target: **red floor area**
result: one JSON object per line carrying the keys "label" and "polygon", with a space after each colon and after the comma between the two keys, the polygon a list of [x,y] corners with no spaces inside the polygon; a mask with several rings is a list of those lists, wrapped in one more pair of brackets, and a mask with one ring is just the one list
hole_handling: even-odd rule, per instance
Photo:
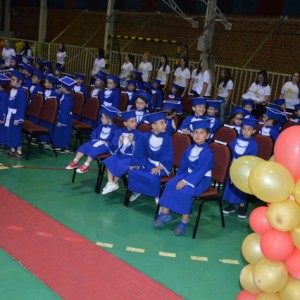
{"label": "red floor area", "polygon": [[16,196],[0,186],[0,246],[23,265],[31,272],[64,299],[160,299],[182,299],[181,297],[102,249],[98,247],[91,242],[56,221],[47,215]]}

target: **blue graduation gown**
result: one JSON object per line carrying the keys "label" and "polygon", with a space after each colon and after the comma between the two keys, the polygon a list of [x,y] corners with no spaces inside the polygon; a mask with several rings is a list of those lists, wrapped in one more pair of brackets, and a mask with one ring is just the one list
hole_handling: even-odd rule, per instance
{"label": "blue graduation gown", "polygon": [[155,94],[156,96],[156,100],[155,109],[160,110],[162,109],[162,105],[163,97],[161,91],[158,89],[154,89],[153,87],[152,94]]}
{"label": "blue graduation gown", "polygon": [[197,116],[193,115],[191,116],[187,116],[183,121],[178,130],[178,132],[182,133],[183,128],[184,129],[188,129],[188,124],[191,122],[198,120],[207,119],[207,117],[205,116]]}
{"label": "blue graduation gown", "polygon": [[[106,159],[104,163],[109,171],[113,174],[114,177],[121,177],[127,172],[129,167],[131,164],[131,160],[135,147],[135,146],[130,143],[127,137],[129,134],[133,134],[133,138],[136,143],[140,137],[142,133],[136,129],[134,130],[128,130],[125,126],[124,128],[118,129],[114,136],[112,140],[112,144],[111,148],[113,155]],[[121,144],[119,140],[121,135],[126,136]]]}
{"label": "blue graduation gown", "polygon": [[[144,132],[136,144],[136,147],[132,159],[131,166],[140,166],[140,168],[131,170],[128,173],[129,190],[145,195],[153,197],[158,197],[160,194],[160,178],[168,175],[172,169],[173,163],[173,149],[171,137],[166,133],[161,133],[157,135],[151,132]],[[155,175],[151,174],[152,169],[160,164],[164,167],[159,174]]]}
{"label": "blue graduation gown", "polygon": [[9,97],[8,98],[8,94],[6,90],[0,90],[0,121],[4,123],[2,123],[0,123],[0,144],[5,144],[5,131],[4,124],[5,118],[7,113]]}
{"label": "blue graduation gown", "polygon": [[84,97],[84,101],[87,101],[88,97],[88,92],[86,86],[82,84],[83,85],[77,85],[74,87],[74,91],[77,92],[82,93]]}
{"label": "blue graduation gown", "polygon": [[222,125],[220,120],[217,117],[213,116],[207,116],[210,120],[210,139],[213,139],[214,135],[214,134],[218,128]]}
{"label": "blue graduation gown", "polygon": [[[112,148],[111,139],[112,141],[114,135],[118,128],[115,124],[107,125],[100,124],[96,129],[92,132],[90,141],[87,142],[78,148],[77,152],[80,152],[84,154],[93,158],[94,159],[99,155],[107,153],[111,153],[111,146]],[[102,144],[103,140],[107,142],[107,144]]]}
{"label": "blue graduation gown", "polygon": [[[53,138],[53,142],[55,147],[63,148],[67,148],[69,145],[72,133],[72,116],[71,112],[73,105],[73,99],[71,94],[65,94],[63,93],[60,99],[60,103],[55,128],[54,126]],[[64,125],[60,126],[62,127],[57,127],[58,122]]]}
{"label": "blue graduation gown", "polygon": [[[16,89],[14,87],[10,92],[8,104],[8,108],[6,117],[4,125],[4,135],[6,140],[5,144],[10,148],[22,146],[22,123],[24,122],[26,106],[27,106],[27,99],[26,94],[22,86]],[[19,121],[19,124],[17,126],[13,125],[14,121]]]}
{"label": "blue graduation gown", "polygon": [[59,96],[56,90],[56,88],[49,88],[51,89],[46,89],[44,92],[44,99],[47,100],[49,98],[54,98],[54,97],[58,99],[59,99]]}
{"label": "blue graduation gown", "polygon": [[135,111],[137,122],[138,125],[144,122],[144,117],[147,113],[147,111],[145,110],[135,110]]}
{"label": "blue graduation gown", "polygon": [[30,88],[32,84],[32,81],[30,76],[29,78],[25,78],[23,85],[23,88],[27,89],[31,89]]}
{"label": "blue graduation gown", "polygon": [[30,93],[30,101],[34,96],[34,95],[38,93],[43,94],[43,90],[40,84],[32,84],[29,89]]}
{"label": "blue graduation gown", "polygon": [[167,134],[172,135],[176,130],[176,126],[174,120],[171,118],[165,118],[166,123],[167,127],[166,128],[166,132]]}
{"label": "blue graduation gown", "polygon": [[264,136],[271,136],[271,137],[275,143],[275,141],[276,141],[280,133],[280,132],[277,127],[271,126],[263,126],[259,132],[261,134]]}
{"label": "blue graduation gown", "polygon": [[[233,159],[236,159],[242,156],[249,155],[257,156],[258,152],[258,145],[255,140],[251,137],[248,139],[243,138],[245,137],[237,137],[239,138],[234,139],[232,143],[231,142],[230,147],[233,157]],[[247,194],[239,190],[231,181],[229,177],[228,177],[223,197],[224,199],[225,200],[233,204],[241,204],[245,203],[247,198]]]}
{"label": "blue graduation gown", "polygon": [[118,109],[119,109],[119,104],[120,96],[119,98],[120,90],[117,88],[113,88],[115,89],[109,90],[107,89],[103,90],[99,93],[99,97],[101,104],[101,105],[108,106],[112,106]]}
{"label": "blue graduation gown", "polygon": [[[198,145],[194,144],[189,146],[183,154],[180,166],[174,178],[173,178],[167,183],[164,191],[159,201],[160,205],[180,214],[189,214],[192,206],[193,196],[199,195],[209,188],[211,181],[211,173],[214,163],[213,153],[207,143]],[[181,179],[189,183],[180,190],[176,190],[176,185]]]}
{"label": "blue graduation gown", "polygon": [[163,100],[173,101],[180,102],[180,105],[177,106],[177,112],[176,110],[177,115],[183,114],[182,113],[182,103],[181,105],[182,99],[180,97],[175,95],[176,94],[171,93]]}
{"label": "blue graduation gown", "polygon": [[133,92],[129,91],[125,91],[124,94],[125,92],[128,96],[128,101],[127,110],[130,110],[131,107],[137,98],[138,94],[138,92],[134,91]]}

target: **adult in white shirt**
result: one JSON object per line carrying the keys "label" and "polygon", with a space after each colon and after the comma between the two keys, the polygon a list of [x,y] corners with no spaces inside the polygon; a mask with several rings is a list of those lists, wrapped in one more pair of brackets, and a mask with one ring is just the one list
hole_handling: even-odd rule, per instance
{"label": "adult in white shirt", "polygon": [[294,112],[294,106],[300,103],[299,98],[299,72],[296,72],[292,74],[292,80],[285,83],[282,88],[281,91],[280,98],[284,98],[285,100],[286,110],[290,112]]}
{"label": "adult in white shirt", "polygon": [[169,81],[170,77],[170,68],[168,59],[166,55],[161,55],[160,62],[160,63],[157,69],[157,73],[156,77],[159,81],[160,79],[160,88],[164,95],[168,86]]}
{"label": "adult in white shirt", "polygon": [[32,57],[32,52],[30,48],[29,42],[28,41],[24,41],[24,46],[20,54],[22,55],[22,62],[25,64],[29,63],[28,62],[28,57]]}
{"label": "adult in white shirt", "polygon": [[97,73],[99,73],[100,70],[104,70],[105,68],[105,53],[103,49],[101,48],[99,48],[98,51],[98,56],[95,58],[91,72],[91,77],[94,78]]}
{"label": "adult in white shirt", "polygon": [[188,68],[188,62],[186,57],[181,57],[179,61],[179,65],[181,65],[175,70],[174,77],[174,83],[181,87],[180,94],[181,98],[182,98],[187,94],[189,85],[189,81],[191,76],[190,70]]}
{"label": "adult in white shirt", "polygon": [[151,62],[150,61],[150,54],[149,52],[145,52],[142,57],[142,61],[140,64],[138,68],[138,70],[142,72],[142,78],[144,82],[149,82],[151,79],[153,67]]}
{"label": "adult in white shirt", "polygon": [[65,62],[67,55],[66,51],[65,50],[65,45],[63,44],[59,44],[59,47],[56,55],[57,59],[57,66],[59,66],[63,68],[64,68]]}
{"label": "adult in white shirt", "polygon": [[11,61],[12,56],[15,56],[16,54],[14,49],[12,47],[11,49],[10,43],[8,39],[5,39],[4,42],[4,47],[2,51],[2,57],[5,61],[5,67],[10,67]]}
{"label": "adult in white shirt", "polygon": [[248,92],[242,95],[242,99],[250,99],[254,100],[256,107],[253,113],[258,119],[261,116],[265,113],[266,105],[270,100],[271,90],[271,88],[268,82],[268,75],[266,70],[260,70],[262,71],[258,72],[256,81],[252,83],[249,89],[248,88]]}
{"label": "adult in white shirt", "polygon": [[132,77],[134,69],[133,64],[133,56],[130,54],[126,54],[124,58],[124,62],[122,66],[121,67],[121,72],[119,76],[120,80],[121,78],[120,85],[126,87],[128,86],[127,81]]}

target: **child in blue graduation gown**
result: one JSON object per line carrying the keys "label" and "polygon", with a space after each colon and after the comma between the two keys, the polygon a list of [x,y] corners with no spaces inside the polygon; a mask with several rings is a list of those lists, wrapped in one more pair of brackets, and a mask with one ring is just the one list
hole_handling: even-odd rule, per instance
{"label": "child in blue graduation gown", "polygon": [[38,93],[43,94],[43,90],[40,83],[41,81],[42,79],[43,81],[44,76],[42,72],[38,70],[35,70],[33,73],[31,80],[31,85],[29,89],[30,93],[30,96],[29,101],[31,101],[33,99],[34,95]]}
{"label": "child in blue graduation gown", "polygon": [[[101,123],[96,129],[92,132],[90,140],[78,148],[76,155],[72,162],[65,168],[69,170],[76,169],[76,173],[84,173],[89,171],[89,166],[99,155],[107,153],[111,153],[111,142],[118,127],[113,123],[112,118],[116,118],[120,112],[120,111],[112,107],[108,107],[102,106]],[[78,162],[85,154],[87,157],[86,162],[78,168]]]}
{"label": "child in blue graduation gown", "polygon": [[44,85],[46,89],[44,91],[44,99],[46,100],[49,98],[59,98],[59,96],[56,90],[56,84],[58,83],[58,79],[55,77],[51,75],[47,75],[45,78],[45,80]]}
{"label": "child in blue graduation gown", "polygon": [[82,93],[85,101],[88,99],[88,92],[86,86],[84,84],[85,76],[86,78],[85,74],[79,73],[75,73],[74,79],[76,80],[76,85],[74,87],[74,92]]}
{"label": "child in blue graduation gown", "polygon": [[10,78],[3,74],[0,74],[0,148],[4,148],[5,144],[5,131],[4,126],[5,118],[7,114],[9,97],[8,98],[8,93],[6,89],[7,84],[10,82]]}
{"label": "child in blue graduation gown", "polygon": [[206,111],[206,107],[207,99],[205,98],[193,98],[193,104],[192,108],[194,112],[194,115],[190,116],[187,116],[183,121],[178,130],[178,132],[184,134],[188,134],[190,133],[188,124],[194,121],[201,119],[205,119],[208,118],[204,116],[204,115]]}
{"label": "child in blue graduation gown", "polygon": [[180,103],[177,107],[177,115],[181,115],[182,113],[182,101],[180,96],[179,95],[180,86],[176,85],[178,84],[173,83],[172,86],[171,90],[167,95],[164,100],[173,101],[175,101],[177,104],[178,102]]}
{"label": "child in blue graduation gown", "polygon": [[9,97],[7,113],[4,125],[4,129],[5,143],[9,149],[8,154],[11,158],[15,158],[17,159],[22,157],[22,125],[24,121],[25,116],[25,112],[27,104],[27,99],[26,94],[22,86],[24,79],[24,74],[18,71],[11,71],[11,83],[12,89],[11,89]]}
{"label": "child in blue graduation gown", "polygon": [[61,87],[59,91],[61,93],[60,98],[59,110],[57,116],[56,122],[53,133],[53,142],[54,146],[59,153],[69,153],[68,147],[71,139],[72,131],[72,114],[71,112],[73,105],[72,89],[77,82],[70,77],[66,76],[59,80]]}
{"label": "child in blue graduation gown", "polygon": [[292,121],[299,124],[300,118],[300,104],[298,104],[294,106],[294,117],[290,120]]}
{"label": "child in blue graduation gown", "polygon": [[214,163],[213,153],[206,141],[209,137],[210,123],[208,119],[194,121],[189,125],[191,134],[195,143],[188,147],[183,154],[180,166],[174,178],[173,178],[167,183],[164,191],[159,201],[161,208],[161,212],[153,223],[154,228],[159,228],[173,219],[170,210],[182,215],[181,221],[175,229],[175,235],[183,235],[185,231],[188,222],[194,196],[196,196],[207,190],[211,182],[211,175]]}
{"label": "child in blue graduation gown", "polygon": [[256,119],[255,115],[252,114],[253,108],[254,110],[255,102],[255,101],[251,99],[242,99],[242,107],[248,111],[250,113],[244,117],[247,118],[249,118]]}
{"label": "child in blue graduation gown", "polygon": [[[231,153],[232,151],[233,160],[238,158],[242,156],[248,155],[257,156],[258,152],[258,145],[252,136],[255,132],[255,130],[257,123],[256,119],[247,118],[243,118],[242,123],[242,129],[241,134],[238,138],[234,139],[230,145]],[[224,193],[223,199],[229,202],[229,204],[224,210],[223,208],[223,213],[228,214],[236,211],[235,205],[239,205],[238,212],[238,218],[246,218],[245,204],[247,199],[247,194],[239,190],[228,178]]]}
{"label": "child in blue graduation gown", "polygon": [[129,167],[131,163],[131,159],[135,148],[135,145],[142,133],[136,129],[137,125],[135,110],[125,112],[121,113],[122,120],[125,127],[118,129],[113,138],[111,142],[111,152],[114,154],[105,160],[103,161],[106,166],[108,175],[108,181],[106,185],[103,189],[102,194],[107,194],[119,188],[118,182],[120,177],[121,177],[127,172]]}
{"label": "child in blue graduation gown", "polygon": [[126,91],[121,92],[124,93],[128,95],[128,100],[127,109],[126,109],[127,111],[131,110],[131,108],[137,97],[138,93],[136,90],[136,81],[134,80],[128,80],[127,82],[128,84],[126,88]]}
{"label": "child in blue graduation gown", "polygon": [[158,79],[154,78],[153,80],[152,78],[152,91],[151,89],[152,94],[156,96],[156,102],[155,109],[157,110],[161,110],[162,108],[163,97],[162,93],[160,89],[160,82],[162,82]]}
{"label": "child in blue graduation gown", "polygon": [[107,78],[107,88],[99,93],[99,99],[101,103],[101,105],[109,107],[111,106],[118,109],[119,107],[119,98],[120,91],[117,87],[117,86],[119,83],[120,79],[116,76],[112,75],[108,75]]}
{"label": "child in blue graduation gown", "polygon": [[181,105],[181,103],[176,101],[170,100],[164,100],[163,103],[163,110],[165,114],[165,119],[167,127],[166,128],[166,133],[169,133],[167,134],[172,135],[177,129],[176,124],[174,120],[179,105]]}
{"label": "child in blue graduation gown", "polygon": [[151,101],[151,97],[152,97],[150,94],[143,91],[139,91],[141,92],[138,92],[137,99],[136,97],[135,104],[136,109],[135,111],[137,122],[138,125],[144,122],[144,117],[148,114],[147,107],[149,101]]}
{"label": "child in blue graduation gown", "polygon": [[231,110],[230,115],[230,117],[227,124],[224,124],[224,126],[227,126],[236,129],[236,130],[239,135],[241,134],[242,124],[242,119],[247,117],[245,116],[249,115],[249,112],[247,110],[240,106],[236,106]]}
{"label": "child in blue graduation gown", "polygon": [[209,118],[210,122],[210,137],[208,141],[209,142],[211,142],[213,140],[214,134],[219,127],[221,126],[221,122],[217,117],[218,112],[220,109],[222,102],[221,100],[207,100],[207,109],[206,111],[207,115],[205,115]]}
{"label": "child in blue graduation gown", "polygon": [[173,165],[173,148],[171,138],[165,131],[166,127],[165,118],[163,112],[158,112],[149,114],[144,118],[151,124],[152,132],[144,132],[138,141],[132,158],[132,162],[129,168],[128,179],[129,184],[128,189],[134,192],[130,198],[130,201],[133,201],[141,194],[157,198],[157,201],[160,194],[160,178],[169,175]]}

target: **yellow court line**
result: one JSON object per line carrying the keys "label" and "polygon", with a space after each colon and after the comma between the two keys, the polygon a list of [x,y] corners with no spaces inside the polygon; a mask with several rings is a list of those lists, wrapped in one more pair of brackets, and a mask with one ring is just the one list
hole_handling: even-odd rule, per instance
{"label": "yellow court line", "polygon": [[206,261],[208,261],[208,257],[196,256],[191,256],[191,260],[204,261],[208,262]]}
{"label": "yellow court line", "polygon": [[170,257],[175,258],[176,257],[176,253],[165,252],[159,251],[159,256]]}
{"label": "yellow court line", "polygon": [[114,245],[110,243],[98,242],[96,242],[96,245],[101,247],[108,248],[113,248]]}
{"label": "yellow court line", "polygon": [[145,249],[132,247],[128,246],[126,247],[126,251],[133,252],[141,253],[145,253]]}
{"label": "yellow court line", "polygon": [[220,262],[227,264],[239,264],[239,261],[238,260],[228,259],[219,259]]}

